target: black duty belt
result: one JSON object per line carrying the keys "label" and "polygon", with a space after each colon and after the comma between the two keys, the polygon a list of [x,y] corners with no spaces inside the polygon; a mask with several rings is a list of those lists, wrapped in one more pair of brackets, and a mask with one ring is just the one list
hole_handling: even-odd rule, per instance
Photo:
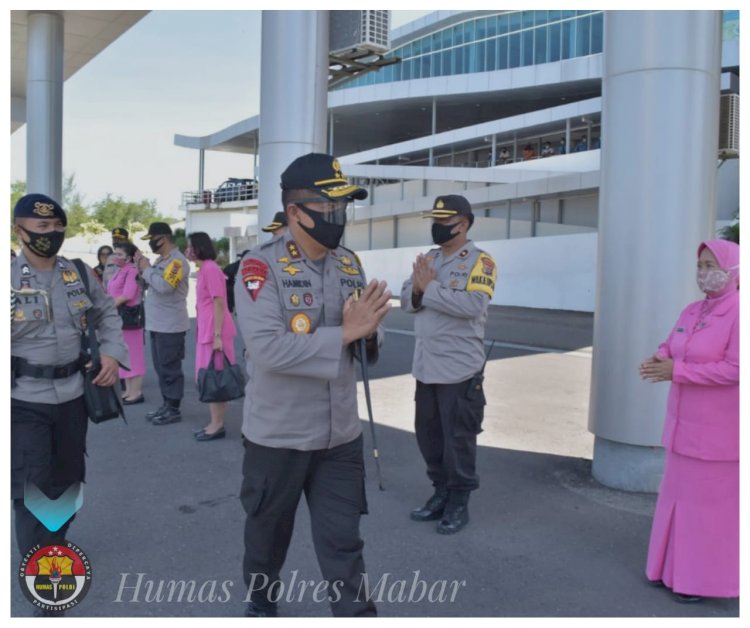
{"label": "black duty belt", "polygon": [[12,361],[11,365],[13,373],[16,377],[23,376],[46,379],[60,379],[68,377],[82,370],[83,364],[80,358],[70,363],[63,365],[35,365],[20,357],[16,356],[12,356]]}

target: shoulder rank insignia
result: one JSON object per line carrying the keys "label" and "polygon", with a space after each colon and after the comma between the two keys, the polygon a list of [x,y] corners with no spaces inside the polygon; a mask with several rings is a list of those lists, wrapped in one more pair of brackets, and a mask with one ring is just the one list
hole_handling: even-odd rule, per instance
{"label": "shoulder rank insignia", "polygon": [[298,246],[295,241],[289,240],[286,244],[287,251],[292,259],[300,259],[301,257]]}

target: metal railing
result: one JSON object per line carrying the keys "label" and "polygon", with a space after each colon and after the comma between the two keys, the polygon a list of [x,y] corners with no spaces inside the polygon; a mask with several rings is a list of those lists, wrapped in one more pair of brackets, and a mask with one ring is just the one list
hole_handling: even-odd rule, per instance
{"label": "metal railing", "polygon": [[256,200],[258,197],[258,186],[256,182],[251,184],[239,184],[232,186],[209,189],[205,189],[201,191],[188,191],[182,193],[182,205],[203,205],[207,207],[218,206],[225,202]]}

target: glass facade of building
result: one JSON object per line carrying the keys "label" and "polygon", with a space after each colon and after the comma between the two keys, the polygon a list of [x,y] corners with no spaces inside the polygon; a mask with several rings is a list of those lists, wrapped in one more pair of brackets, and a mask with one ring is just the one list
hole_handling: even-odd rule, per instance
{"label": "glass facade of building", "polygon": [[599,11],[530,10],[507,12],[471,19],[447,27],[407,43],[387,53],[386,58],[399,57],[401,62],[361,76],[339,87],[346,88],[423,78],[498,70],[551,62],[602,52],[603,13]]}
{"label": "glass facade of building", "polygon": [[[404,44],[386,54],[386,58],[399,57],[401,62],[362,75],[333,89],[342,89],[422,78],[499,70],[546,63],[600,53],[603,49],[603,12],[590,10],[530,10],[506,12],[466,20]],[[739,39],[739,11],[724,11],[724,40]]]}

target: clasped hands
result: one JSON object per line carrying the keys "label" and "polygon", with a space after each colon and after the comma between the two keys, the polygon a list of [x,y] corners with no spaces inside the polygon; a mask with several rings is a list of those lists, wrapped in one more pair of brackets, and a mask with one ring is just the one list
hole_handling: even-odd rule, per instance
{"label": "clasped hands", "polygon": [[673,360],[669,358],[663,358],[655,354],[640,364],[639,373],[642,379],[650,381],[652,383],[663,381],[669,381],[672,379],[673,367]]}
{"label": "clasped hands", "polygon": [[419,296],[424,293],[429,283],[437,278],[437,272],[432,263],[432,259],[423,254],[419,254],[413,264],[412,285],[412,290],[414,295]]}
{"label": "clasped hands", "polygon": [[358,297],[350,296],[343,305],[342,344],[347,345],[356,340],[368,337],[375,333],[380,323],[390,308],[391,293],[385,281],[371,280]]}

